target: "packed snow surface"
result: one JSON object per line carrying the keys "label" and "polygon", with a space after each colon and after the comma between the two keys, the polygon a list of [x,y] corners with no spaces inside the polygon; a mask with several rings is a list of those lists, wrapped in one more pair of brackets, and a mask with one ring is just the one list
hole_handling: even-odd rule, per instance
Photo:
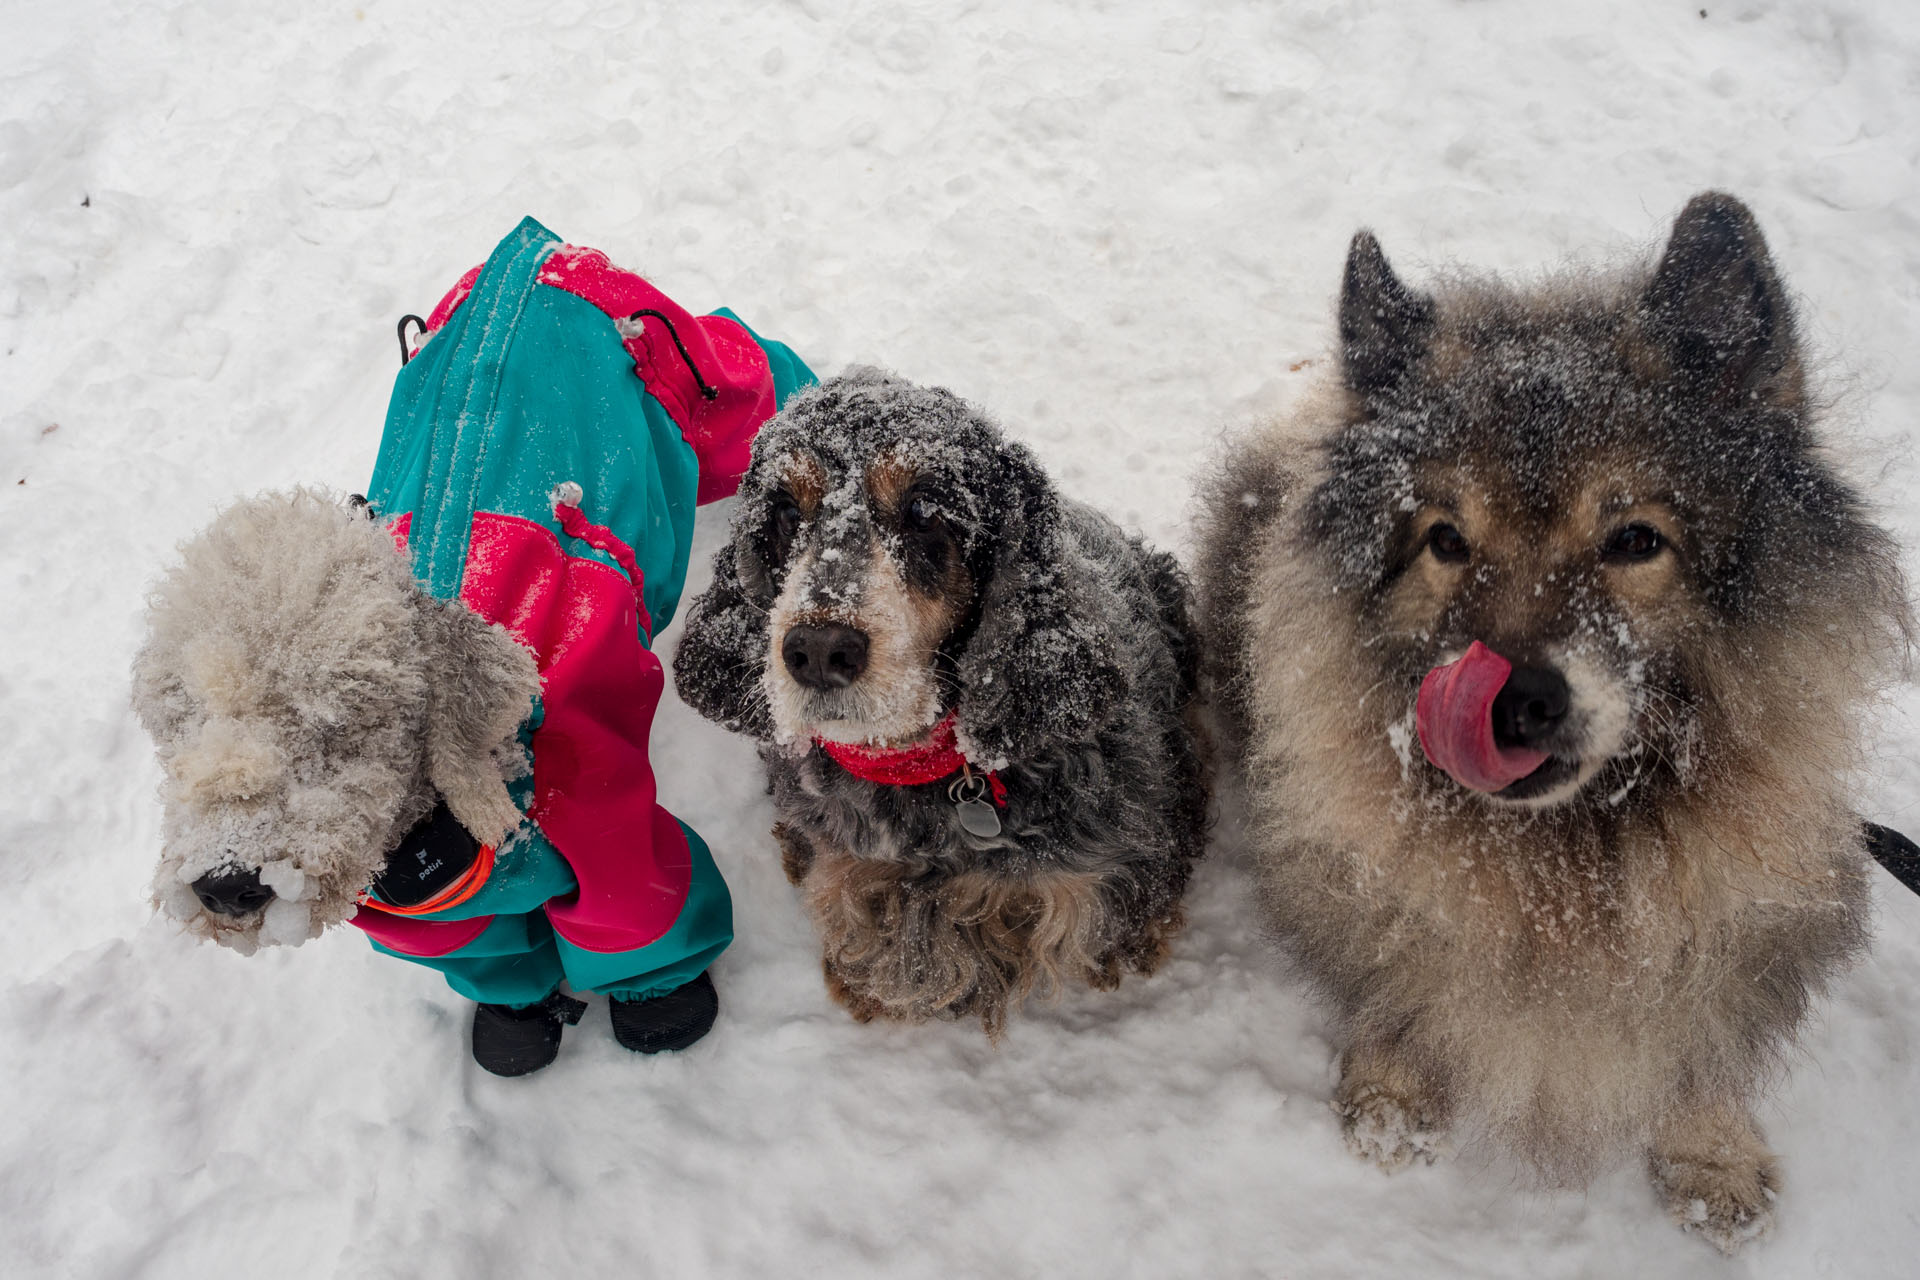
{"label": "packed snow surface", "polygon": [[[996,1051],[973,1026],[858,1027],[825,996],[810,931],[778,866],[752,747],[668,701],[655,730],[663,796],[708,838],[735,894],[739,940],[716,967],[722,1021],[694,1050],[648,1061],[615,1045],[600,1001],[548,1070],[519,1081],[487,1077],[467,1057],[467,1007],[431,972],[378,956],[352,931],[247,957],[182,938],[144,899],[159,847],[158,769],[126,701],[144,594],[178,543],[237,494],[307,482],[357,489],[372,468],[403,312],[422,312],[525,213],[645,274],[690,308],[728,306],[826,371],[872,361],[978,401],[1036,450],[1067,492],[1185,553],[1192,481],[1227,428],[1282,409],[1324,365],[1346,239],[1368,224],[1410,284],[1457,263],[1518,273],[1650,252],[1689,194],[1719,186],[1751,202],[1819,354],[1836,454],[1909,546],[1920,536],[1912,426],[1920,411],[1920,8],[1904,0],[1300,5],[1251,0],[1175,5],[487,2],[9,4],[0,19],[0,695],[16,729],[1,761],[0,1274],[11,1276],[1037,1275],[1910,1276],[1920,1249],[1920,901],[1882,876],[1877,947],[1810,1024],[1794,1070],[1761,1113],[1787,1171],[1777,1231],[1728,1262],[1663,1219],[1641,1168],[1621,1168],[1583,1194],[1526,1191],[1509,1166],[1470,1151],[1389,1177],[1347,1154],[1326,1103],[1337,1069],[1327,1023],[1260,938],[1231,789],[1172,960],[1156,978],[1029,1012]],[[1862,813],[1920,828],[1920,731],[1909,695],[1884,726]],[[704,512],[691,592],[723,531],[725,509]]]}

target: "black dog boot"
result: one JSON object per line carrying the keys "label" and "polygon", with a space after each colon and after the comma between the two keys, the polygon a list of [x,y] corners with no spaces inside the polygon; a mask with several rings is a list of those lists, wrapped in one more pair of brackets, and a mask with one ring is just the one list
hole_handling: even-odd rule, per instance
{"label": "black dog boot", "polygon": [[539,1003],[519,1009],[506,1005],[478,1004],[472,1028],[472,1054],[477,1064],[494,1075],[510,1077],[531,1073],[550,1064],[558,1054],[563,1025],[577,1025],[587,1004],[556,991]]}
{"label": "black dog boot", "polygon": [[644,999],[611,998],[610,1011],[614,1034],[619,1043],[630,1050],[647,1054],[684,1049],[701,1039],[715,1022],[718,1007],[717,994],[709,975],[703,972],[696,978],[669,992]]}

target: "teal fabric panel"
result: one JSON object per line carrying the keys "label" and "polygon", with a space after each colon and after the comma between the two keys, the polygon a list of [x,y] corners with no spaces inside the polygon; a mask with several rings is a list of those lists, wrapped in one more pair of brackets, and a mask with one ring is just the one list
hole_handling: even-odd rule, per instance
{"label": "teal fabric panel", "polygon": [[524,1006],[541,1000],[558,988],[564,972],[551,927],[542,911],[498,916],[474,941],[447,956],[435,957],[411,956],[372,942],[376,951],[439,971],[454,991],[475,1002]]}

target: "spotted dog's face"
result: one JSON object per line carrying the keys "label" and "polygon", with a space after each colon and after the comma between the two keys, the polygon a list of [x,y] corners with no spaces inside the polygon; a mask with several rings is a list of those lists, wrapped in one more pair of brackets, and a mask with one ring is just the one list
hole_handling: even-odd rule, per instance
{"label": "spotted dog's face", "polygon": [[776,591],[770,612],[763,682],[776,742],[818,739],[858,743],[901,743],[917,738],[939,720],[954,694],[952,649],[975,603],[979,578],[965,551],[980,521],[959,488],[902,448],[844,462],[801,448],[771,461],[759,551]]}

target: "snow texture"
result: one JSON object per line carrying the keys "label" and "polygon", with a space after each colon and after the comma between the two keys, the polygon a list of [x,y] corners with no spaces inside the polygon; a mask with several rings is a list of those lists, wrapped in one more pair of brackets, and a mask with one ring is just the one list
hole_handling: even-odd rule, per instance
{"label": "snow texture", "polygon": [[[1456,261],[1510,273],[1651,251],[1692,192],[1725,188],[1756,210],[1838,412],[1837,457],[1907,546],[1920,534],[1911,425],[1920,411],[1920,10],[1902,0],[1657,4],[1291,5],[1235,0],[1181,6],[776,3],[278,6],[81,1],[9,8],[0,25],[0,233],[0,693],[19,730],[0,762],[5,928],[0,933],[0,1273],[9,1276],[1029,1275],[1908,1276],[1920,1240],[1920,901],[1881,876],[1875,952],[1841,982],[1761,1118],[1787,1173],[1772,1234],[1729,1262],[1671,1227],[1640,1167],[1620,1168],[1585,1193],[1535,1194],[1474,1153],[1388,1178],[1342,1149],[1327,1023],[1259,939],[1233,793],[1187,899],[1190,925],[1153,980],[1029,1011],[997,1051],[969,1026],[858,1027],[827,999],[812,930],[778,868],[752,745],[668,700],[656,726],[661,793],[710,841],[734,891],[740,939],[716,967],[721,1021],[691,1052],[648,1061],[619,1049],[596,1007],[545,1072],[517,1082],[484,1077],[466,1056],[467,1007],[431,973],[378,956],[349,932],[245,958],[184,939],[144,898],[161,840],[160,770],[126,693],[146,593],[181,542],[237,495],[305,482],[353,490],[371,471],[403,312],[423,310],[525,213],[610,254],[697,309],[725,304],[826,371],[869,360],[985,404],[1061,484],[1160,546],[1189,551],[1191,483],[1227,426],[1285,409],[1327,358],[1341,261],[1354,228],[1371,224],[1410,281]],[[1920,737],[1910,693],[1882,733],[1862,812],[1910,830],[1920,824]],[[725,511],[703,513],[691,594],[724,534]]]}

